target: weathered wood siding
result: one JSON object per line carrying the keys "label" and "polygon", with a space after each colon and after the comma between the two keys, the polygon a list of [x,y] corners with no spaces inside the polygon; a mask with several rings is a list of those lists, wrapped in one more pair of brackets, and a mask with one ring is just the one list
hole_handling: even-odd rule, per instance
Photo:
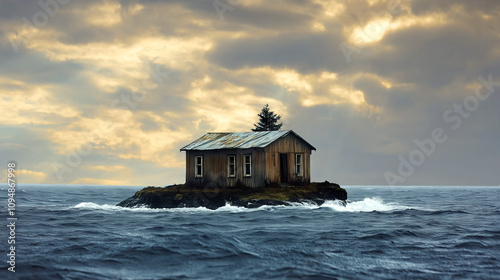
{"label": "weathered wood siding", "polygon": [[[280,169],[280,154],[286,154],[287,162],[287,174],[286,181],[291,184],[304,184],[310,182],[310,163],[311,147],[292,133],[275,141],[264,148],[244,149],[227,149],[203,151],[190,150],[186,151],[186,183],[194,186],[203,187],[207,185],[226,186],[231,187],[239,184],[251,187],[260,187],[274,183],[282,184]],[[203,178],[195,178],[195,156],[203,156]],[[249,154],[252,155],[251,177],[244,177],[244,156]],[[235,177],[229,177],[228,168],[228,155],[235,155],[236,169]],[[303,158],[302,162],[303,175],[296,174],[296,154],[302,154]]]}
{"label": "weathered wood siding", "polygon": [[[186,184],[201,187],[214,184],[220,186],[234,186],[239,183],[246,186],[255,187],[264,186],[265,184],[264,164],[265,166],[264,149],[222,149],[224,150],[202,151],[186,151]],[[195,156],[203,156],[203,178],[195,178]],[[236,169],[236,177],[228,177],[228,155],[235,155]],[[251,169],[251,177],[244,177],[244,155],[252,154]]]}
{"label": "weathered wood siding", "polygon": [[[293,184],[301,184],[310,182],[310,160],[311,150],[309,146],[293,135],[290,134],[275,141],[265,148],[265,182],[268,184],[273,183],[277,183],[281,184],[280,167],[280,154],[287,154],[288,174],[288,183]],[[303,176],[297,176],[295,168],[295,155],[299,153],[303,155]]]}

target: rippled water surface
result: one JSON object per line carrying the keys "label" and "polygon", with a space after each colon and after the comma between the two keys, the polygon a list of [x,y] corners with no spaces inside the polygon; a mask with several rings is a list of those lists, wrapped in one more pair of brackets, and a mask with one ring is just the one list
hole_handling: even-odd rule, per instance
{"label": "rippled water surface", "polygon": [[[330,201],[321,206],[306,204],[248,209],[228,205],[214,211],[202,208],[168,209],[131,209],[114,206],[143,187],[19,185],[17,192],[18,221],[16,229],[16,273],[7,272],[7,230],[1,230],[0,242],[2,249],[0,279],[270,279],[379,279],[394,278],[443,279],[450,278],[497,279],[500,274],[500,187],[428,187],[346,186],[350,202],[346,206]],[[6,185],[1,186],[1,217],[6,225]]]}

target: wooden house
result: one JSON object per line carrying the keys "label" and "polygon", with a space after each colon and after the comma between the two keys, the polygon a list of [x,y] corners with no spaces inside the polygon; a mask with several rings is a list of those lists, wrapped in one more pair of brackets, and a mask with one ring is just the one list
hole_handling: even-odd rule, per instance
{"label": "wooden house", "polygon": [[194,186],[205,186],[209,184],[215,184],[219,186],[232,186],[241,185],[253,187],[260,187],[271,184],[302,184],[310,182],[310,157],[312,150],[316,150],[313,146],[291,130],[285,131],[273,131],[230,133],[208,133],[180,150],[186,152],[186,184]]}

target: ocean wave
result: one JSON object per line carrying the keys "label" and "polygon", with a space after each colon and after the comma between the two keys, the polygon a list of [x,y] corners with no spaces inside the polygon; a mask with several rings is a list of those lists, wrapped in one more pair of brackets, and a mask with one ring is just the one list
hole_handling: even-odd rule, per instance
{"label": "ocean wave", "polygon": [[361,201],[348,201],[345,205],[339,201],[327,201],[320,207],[327,207],[339,212],[371,212],[375,211],[382,212],[398,211],[402,210],[415,209],[414,207],[405,206],[394,202],[384,203],[382,198],[378,197],[374,197],[370,198],[366,198]]}
{"label": "ocean wave", "polygon": [[145,206],[135,207],[130,208],[106,204],[101,205],[91,202],[83,202],[74,206],[73,208],[86,209],[93,210],[116,211],[146,212],[183,212],[187,213],[210,212],[230,212],[234,213],[247,212],[267,210],[271,210],[274,208],[285,207],[287,206],[263,206],[256,208],[248,208],[230,205],[228,202],[226,205],[215,210],[210,209],[201,206],[199,207],[167,208],[149,208]]}
{"label": "ocean wave", "polygon": [[261,211],[274,211],[278,209],[302,209],[306,210],[323,209],[330,209],[339,212],[371,212],[375,211],[380,212],[398,211],[411,209],[415,209],[417,208],[401,205],[394,202],[386,203],[379,197],[373,197],[371,198],[366,198],[361,201],[349,201],[346,203],[336,200],[331,201],[327,200],[321,205],[310,202],[290,203],[290,205],[266,205],[256,208],[247,208],[238,206],[234,206],[227,202],[225,206],[212,210],[204,207],[190,208],[170,208],[154,209],[144,206],[131,208],[105,204],[100,205],[92,202],[83,202],[76,205],[72,208],[96,210],[113,211],[151,212],[184,212],[188,213],[207,212],[224,212],[235,213]]}
{"label": "ocean wave", "polygon": [[136,207],[132,208],[118,206],[114,205],[104,204],[98,204],[91,202],[82,202],[71,208],[87,209],[90,210],[95,210],[116,211],[122,211],[143,212],[158,212],[164,210],[162,209],[154,209],[148,208],[145,206]]}

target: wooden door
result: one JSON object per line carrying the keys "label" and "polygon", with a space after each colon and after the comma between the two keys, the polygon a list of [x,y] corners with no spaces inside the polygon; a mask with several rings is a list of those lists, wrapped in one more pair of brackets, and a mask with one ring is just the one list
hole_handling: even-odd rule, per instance
{"label": "wooden door", "polygon": [[281,183],[288,183],[288,171],[287,154],[285,153],[280,153],[280,175]]}

